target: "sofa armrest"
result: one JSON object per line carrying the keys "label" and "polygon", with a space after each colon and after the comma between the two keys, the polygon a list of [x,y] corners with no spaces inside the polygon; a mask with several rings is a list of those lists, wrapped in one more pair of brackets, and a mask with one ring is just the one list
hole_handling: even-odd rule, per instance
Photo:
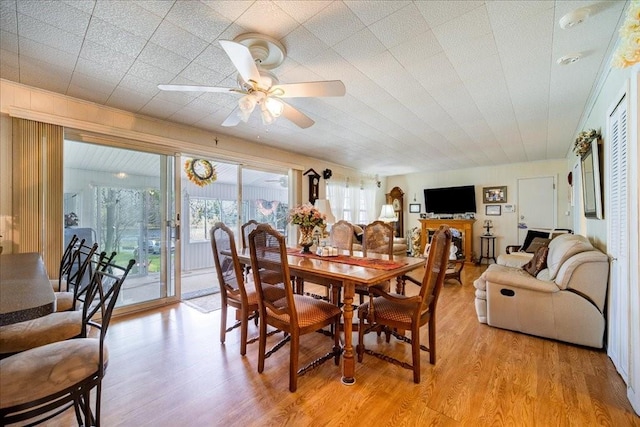
{"label": "sofa armrest", "polygon": [[488,283],[516,288],[526,289],[539,292],[554,293],[560,290],[554,281],[545,281],[537,279],[522,269],[493,264],[482,274],[482,278]]}
{"label": "sofa armrest", "polygon": [[513,253],[514,252],[520,251],[521,247],[520,245],[509,245],[507,246],[506,247],[506,253],[509,254]]}

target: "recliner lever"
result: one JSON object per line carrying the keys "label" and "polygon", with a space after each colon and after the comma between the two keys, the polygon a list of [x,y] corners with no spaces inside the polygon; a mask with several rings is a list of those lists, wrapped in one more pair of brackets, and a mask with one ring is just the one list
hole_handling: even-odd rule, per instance
{"label": "recliner lever", "polygon": [[501,289],[500,291],[501,295],[502,295],[506,296],[511,297],[515,296],[515,291],[514,291],[510,289]]}

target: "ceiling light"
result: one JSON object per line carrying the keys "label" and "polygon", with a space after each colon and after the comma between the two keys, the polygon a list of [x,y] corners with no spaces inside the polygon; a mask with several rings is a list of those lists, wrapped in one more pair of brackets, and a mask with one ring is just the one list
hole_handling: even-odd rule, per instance
{"label": "ceiling light", "polygon": [[262,104],[261,102],[261,115],[262,121],[264,125],[269,125],[273,123],[276,119],[272,113],[270,111],[267,106],[267,102],[263,102]]}
{"label": "ceiling light", "polygon": [[582,58],[582,54],[578,53],[573,53],[575,54],[571,54],[563,56],[556,61],[558,65],[566,65],[571,64],[576,62]]}
{"label": "ceiling light", "polygon": [[241,98],[238,102],[238,115],[243,122],[247,122],[257,103],[256,97],[251,94],[247,94]]}
{"label": "ceiling light", "polygon": [[283,102],[278,99],[269,97],[265,100],[266,107],[269,111],[275,118],[279,117],[282,113],[284,109],[284,105]]}
{"label": "ceiling light", "polygon": [[559,24],[562,29],[569,29],[581,23],[588,18],[590,14],[590,10],[587,8],[580,8],[566,14],[559,20]]}

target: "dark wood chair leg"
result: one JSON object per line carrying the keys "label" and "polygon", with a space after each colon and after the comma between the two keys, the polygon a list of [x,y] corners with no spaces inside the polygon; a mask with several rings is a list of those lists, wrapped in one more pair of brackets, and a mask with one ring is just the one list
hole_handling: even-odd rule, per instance
{"label": "dark wood chair leg", "polygon": [[420,382],[420,347],[419,324],[413,327],[411,340],[412,350],[413,377],[414,383],[419,384]]}
{"label": "dark wood chair leg", "polygon": [[259,353],[258,368],[258,372],[261,373],[264,371],[265,356],[266,350],[267,328],[266,319],[262,316],[260,316],[260,321],[259,344]]}
{"label": "dark wood chair leg", "polygon": [[436,322],[435,315],[432,315],[429,321],[428,330],[429,328],[429,347],[430,363],[435,365],[436,361]]}
{"label": "dark wood chair leg", "polygon": [[294,330],[291,335],[290,348],[290,373],[289,371],[290,381],[289,388],[291,392],[295,392],[297,389],[298,368],[299,350],[299,334]]}
{"label": "dark wood chair leg", "polygon": [[226,301],[222,301],[221,310],[220,337],[220,342],[224,344],[225,343],[226,335],[227,312],[227,308]]}
{"label": "dark wood chair leg", "polygon": [[247,341],[248,329],[248,311],[244,304],[241,310],[241,347],[240,352],[241,356],[246,355]]}

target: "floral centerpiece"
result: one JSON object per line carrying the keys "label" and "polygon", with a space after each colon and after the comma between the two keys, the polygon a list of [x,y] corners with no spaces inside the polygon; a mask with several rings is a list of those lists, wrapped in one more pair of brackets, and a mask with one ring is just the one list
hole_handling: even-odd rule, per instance
{"label": "floral centerpiece", "polygon": [[575,141],[573,149],[576,155],[581,156],[586,153],[589,149],[592,141],[599,138],[600,134],[594,129],[589,129],[591,130],[584,131],[579,134]]}
{"label": "floral centerpiece", "polygon": [[303,252],[310,252],[309,248],[313,243],[313,229],[317,226],[323,226],[327,217],[309,203],[304,204],[296,207],[290,211],[290,220],[291,224],[298,225],[300,226],[300,236],[299,243],[303,248]]}

